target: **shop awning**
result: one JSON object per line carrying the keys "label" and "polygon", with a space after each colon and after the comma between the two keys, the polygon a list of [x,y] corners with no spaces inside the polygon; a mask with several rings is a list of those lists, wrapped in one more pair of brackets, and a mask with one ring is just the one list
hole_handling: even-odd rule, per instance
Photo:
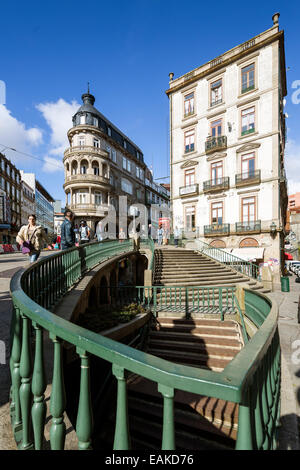
{"label": "shop awning", "polygon": [[246,261],[257,260],[263,260],[264,256],[264,248],[254,247],[248,247],[246,248],[237,248],[232,250],[231,254],[240,258]]}

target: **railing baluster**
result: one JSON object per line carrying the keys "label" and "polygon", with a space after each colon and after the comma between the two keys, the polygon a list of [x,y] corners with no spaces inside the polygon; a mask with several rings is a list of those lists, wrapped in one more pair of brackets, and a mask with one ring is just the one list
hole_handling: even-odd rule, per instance
{"label": "railing baluster", "polygon": [[163,422],[162,445],[162,450],[175,450],[175,438],[174,415],[174,388],[169,387],[158,383],[158,390],[163,396],[164,401],[163,414]]}
{"label": "railing baluster", "polygon": [[12,346],[10,360],[10,365],[12,385],[12,400],[10,408],[13,418],[13,427],[15,432],[18,432],[21,428],[22,421],[21,416],[20,400],[19,391],[21,383],[20,370],[20,364],[22,341],[22,334],[21,317],[19,308],[13,308],[12,325],[12,330],[13,334],[12,339]]}
{"label": "railing baluster", "polygon": [[237,439],[236,444],[236,450],[253,450],[252,432],[251,419],[251,412],[249,400],[249,393],[247,393],[247,403],[239,405],[238,429]]}
{"label": "railing baluster", "polygon": [[35,355],[32,382],[32,391],[34,398],[34,402],[32,408],[32,421],[33,425],[35,449],[37,450],[41,450],[43,441],[45,420],[46,416],[46,405],[44,393],[46,388],[45,370],[44,366],[43,347],[43,331],[40,326],[33,322],[33,324],[36,333],[35,342]]}
{"label": "railing baluster", "polygon": [[79,450],[91,450],[91,436],[93,425],[93,419],[91,398],[90,381],[90,372],[89,357],[86,352],[78,348],[77,348],[76,352],[80,355],[81,361],[80,393],[79,400],[78,411],[76,425],[76,432],[78,439],[78,446]]}
{"label": "railing baluster", "polygon": [[52,450],[63,450],[65,441],[66,427],[64,421],[64,413],[66,400],[63,374],[62,359],[62,341],[54,335],[49,335],[54,344],[54,361],[52,385],[50,404],[50,411],[52,415],[52,422],[50,430],[50,441]]}
{"label": "railing baluster", "polygon": [[113,450],[130,450],[130,439],[128,423],[128,415],[127,396],[126,383],[125,372],[124,368],[118,366],[113,363],[112,369],[112,373],[117,379],[117,401],[116,420],[114,441]]}
{"label": "railing baluster", "polygon": [[20,374],[21,378],[20,395],[20,401],[22,420],[22,440],[21,449],[32,449],[33,445],[30,434],[30,413],[32,397],[31,392],[31,361],[30,338],[30,320],[21,312],[22,320],[22,325],[23,329],[22,334],[22,346],[20,364]]}

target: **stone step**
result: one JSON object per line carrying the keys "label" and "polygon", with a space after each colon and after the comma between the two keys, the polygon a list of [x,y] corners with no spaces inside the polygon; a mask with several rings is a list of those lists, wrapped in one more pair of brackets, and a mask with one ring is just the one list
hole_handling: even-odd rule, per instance
{"label": "stone step", "polygon": [[[211,438],[214,442],[218,441],[217,437],[236,439],[238,416],[238,405],[226,401],[181,391],[176,389],[174,400],[175,429],[179,432],[181,425],[190,427],[191,436],[203,436],[201,431],[209,433]],[[142,431],[144,434],[151,426],[153,417],[156,422],[162,422],[162,408],[163,404],[161,395],[157,390],[157,384],[140,377],[132,378],[128,385],[128,391],[130,416],[135,415],[142,417],[146,417],[147,424]],[[176,439],[176,448],[179,447],[179,443]],[[193,446],[185,448],[198,448]],[[161,434],[156,435],[161,436]]]}
{"label": "stone step", "polygon": [[157,339],[151,336],[148,345],[149,350],[162,350],[179,351],[189,353],[195,353],[204,354],[211,358],[216,356],[224,359],[228,359],[232,360],[235,355],[241,348],[233,348],[229,347],[225,348],[216,344],[212,344],[206,343],[202,340],[200,342],[198,337],[198,341],[185,341],[167,340],[157,335]]}
{"label": "stone step", "polygon": [[153,331],[150,334],[150,338],[160,338],[160,340],[168,341],[185,342],[190,342],[211,345],[215,345],[220,347],[229,348],[235,349],[237,352],[240,348],[241,344],[236,334],[231,336],[223,336],[211,334],[197,333],[189,334],[191,333],[174,331],[171,329],[167,331],[161,331],[157,332]]}
{"label": "stone step", "polygon": [[181,286],[190,287],[194,286],[195,287],[199,287],[203,286],[204,287],[212,286],[221,287],[219,286],[228,287],[232,287],[236,286],[237,283],[245,282],[246,283],[248,282],[247,278],[241,277],[235,277],[237,278],[232,278],[224,280],[225,279],[220,279],[205,281],[198,281],[194,282],[190,281],[186,281],[182,282],[174,280],[169,282],[165,281],[166,282],[159,284],[156,280],[155,285],[156,286],[160,286],[158,285],[167,286]]}

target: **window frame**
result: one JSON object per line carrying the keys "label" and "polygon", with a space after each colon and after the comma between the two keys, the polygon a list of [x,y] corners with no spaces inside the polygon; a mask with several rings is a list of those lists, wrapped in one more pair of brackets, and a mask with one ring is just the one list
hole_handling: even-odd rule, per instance
{"label": "window frame", "polygon": [[[210,207],[210,225],[224,225],[224,201],[212,201]],[[215,208],[213,206],[217,204],[219,204],[221,205],[222,217],[222,221],[220,224],[217,220],[217,222],[213,222],[213,210],[215,210]],[[218,207],[217,209],[219,209]]]}
{"label": "window frame", "polygon": [[[254,134],[256,131],[257,133],[257,112],[256,105],[254,104],[250,104],[250,106],[244,107],[240,110],[240,137],[243,137]],[[248,110],[252,109],[253,107],[254,121],[254,128],[253,130],[249,129],[248,129],[245,131],[243,131],[243,113]],[[250,114],[249,112],[248,115]]]}
{"label": "window frame", "polygon": [[[196,151],[195,145],[196,139],[196,129],[194,128],[193,128],[186,130],[184,133],[184,154],[189,154],[195,151]],[[193,148],[191,148],[188,150],[186,150],[187,145],[186,144],[186,139],[192,137],[193,135],[194,141],[191,145],[191,143],[189,143],[189,146],[190,148],[193,144]],[[189,136],[186,135],[190,133],[192,134]]]}
{"label": "window frame", "polygon": [[[223,130],[224,132],[223,123],[223,117],[216,119],[210,121],[209,126],[210,124],[210,136],[215,138],[220,137],[224,135]],[[220,121],[221,123],[221,133],[214,136],[213,137],[212,129],[216,127],[212,125]]]}
{"label": "window frame", "polygon": [[[190,91],[184,94],[183,99],[184,115],[183,113],[184,118],[186,118],[194,115],[195,113],[195,93],[194,89],[192,92],[190,89]],[[192,100],[192,111],[188,112],[186,112],[186,103],[188,103]],[[191,99],[187,100],[187,97],[191,96],[192,95],[193,95],[192,99]]]}
{"label": "window frame", "polygon": [[[222,180],[222,179],[224,176],[224,164],[223,160],[219,160],[221,161],[213,162],[211,164],[210,170],[210,174],[211,178],[210,179],[212,183],[214,180],[214,185],[222,184],[217,182],[219,181],[217,180]],[[216,170],[217,170],[217,174],[220,167],[222,176],[218,176],[215,178],[213,178],[213,171]]]}
{"label": "window frame", "polygon": [[[255,195],[249,195],[247,196],[241,197],[240,206],[240,212],[241,210],[240,219],[242,224],[248,224],[251,222],[255,222],[257,219],[257,196]],[[244,220],[244,206],[248,205],[248,217],[249,215],[249,208],[250,204],[244,204],[244,201],[248,199],[252,199],[255,201],[250,205],[254,205],[254,218],[253,220],[247,219],[249,220]]]}
{"label": "window frame", "polygon": [[[223,84],[223,77],[220,77],[220,78],[212,80],[209,85],[210,89],[209,95],[209,107],[211,107],[211,108],[223,103],[223,91],[224,93]],[[214,102],[212,101],[212,97],[213,85],[218,82],[221,82],[221,84],[219,88],[221,89],[221,99],[217,100]]]}
{"label": "window frame", "polygon": [[242,179],[248,179],[250,177],[249,164],[249,162],[248,164],[247,176],[246,176],[243,178],[243,175],[247,173],[243,171],[243,164],[244,162],[248,162],[251,160],[254,160],[254,165],[253,176],[255,175],[256,167],[256,152],[254,151],[252,152],[241,155],[241,171]]}
{"label": "window frame", "polygon": [[[240,71],[241,75],[240,80],[241,80],[241,84],[240,93],[243,95],[248,92],[253,91],[256,87],[256,74],[255,72],[256,66],[255,62],[251,62],[250,64],[244,65],[242,66]],[[253,66],[253,82],[254,82],[252,86],[247,86],[244,90],[243,87],[243,71],[252,66]],[[249,80],[250,83],[249,73],[251,72],[246,72],[247,74],[247,85]]]}

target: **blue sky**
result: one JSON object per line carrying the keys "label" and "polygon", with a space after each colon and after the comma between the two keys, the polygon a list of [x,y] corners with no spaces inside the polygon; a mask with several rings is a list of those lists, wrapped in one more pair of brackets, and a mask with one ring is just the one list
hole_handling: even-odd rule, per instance
{"label": "blue sky", "polygon": [[146,163],[153,166],[155,179],[169,175],[169,151],[168,138],[169,116],[168,99],[164,91],[168,88],[168,73],[174,72],[175,78],[193,69],[272,26],[272,13],[280,12],[280,28],[285,30],[285,38],[288,90],[287,102],[285,110],[288,114],[287,172],[290,177],[289,191],[300,190],[300,139],[298,122],[300,118],[300,91],[292,103],[297,90],[292,88],[300,78],[299,49],[299,2],[265,1],[201,2],[197,0],[117,0],[109,2],[103,0],[84,2],[64,0],[48,2],[25,1],[6,2],[1,7],[1,58],[0,79],[6,83],[6,105],[0,105],[0,150],[5,146],[10,146],[44,161],[35,160],[22,154],[5,150],[6,155],[21,169],[34,172],[54,198],[65,200],[63,188],[64,177],[61,165],[64,150],[67,146],[66,131],[71,125],[71,117],[81,103],[81,94],[86,91],[89,80],[92,93],[96,96],[96,107],[143,150]]}

